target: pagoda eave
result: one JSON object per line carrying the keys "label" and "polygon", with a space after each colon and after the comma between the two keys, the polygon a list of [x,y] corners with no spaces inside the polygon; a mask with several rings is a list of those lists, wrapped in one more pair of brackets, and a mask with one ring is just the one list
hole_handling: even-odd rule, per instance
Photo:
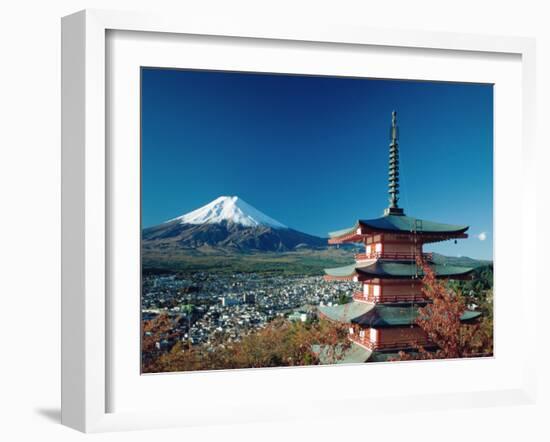
{"label": "pagoda eave", "polygon": [[[329,281],[333,280],[362,281],[366,281],[378,278],[381,279],[419,279],[424,276],[423,272],[414,261],[400,262],[377,260],[361,265],[357,263],[341,267],[325,269],[325,280]],[[452,279],[467,279],[475,269],[471,267],[464,267],[441,264],[429,264],[437,278]]]}
{"label": "pagoda eave", "polygon": [[361,233],[395,233],[399,232],[404,233],[413,233],[425,236],[433,235],[445,237],[446,236],[451,237],[464,233],[468,230],[469,226],[465,225],[453,225],[402,215],[393,215],[389,214],[378,218],[370,219],[361,219],[357,221],[357,227],[361,229]]}
{"label": "pagoda eave", "polygon": [[422,232],[418,231],[414,232],[402,232],[391,230],[361,228],[363,229],[351,229],[350,233],[342,234],[344,235],[330,237],[328,240],[328,245],[335,245],[349,243],[364,243],[369,236],[380,234],[384,234],[407,233],[415,235],[419,242],[424,243],[432,243],[456,239],[464,239],[468,238],[468,234],[463,232],[446,232],[442,233],[436,232]]}
{"label": "pagoda eave", "polygon": [[331,238],[327,241],[329,245],[334,245],[348,243],[359,243],[364,242],[366,235],[355,233],[350,233],[352,234],[345,235],[338,237]]}
{"label": "pagoda eave", "polygon": [[369,349],[352,341],[351,342],[349,348],[344,349],[336,348],[332,356],[328,346],[318,345],[312,345],[312,351],[319,357],[321,364],[339,364],[362,363],[367,362],[373,352]]}
{"label": "pagoda eave", "polygon": [[324,280],[327,281],[353,281],[358,276],[355,274],[351,274],[353,275],[341,276],[336,276],[328,275],[324,275]]}
{"label": "pagoda eave", "polygon": [[319,306],[318,309],[319,316],[329,320],[341,323],[352,323],[353,320],[364,315],[374,308],[375,308],[375,304],[361,303],[353,301],[349,303],[330,306]]}
{"label": "pagoda eave", "polygon": [[467,239],[469,234],[463,233],[458,233],[450,235],[432,234],[425,234],[419,235],[423,243],[432,243],[439,242],[456,239]]}
{"label": "pagoda eave", "polygon": [[[321,317],[337,322],[353,324],[364,327],[387,328],[395,327],[412,326],[417,327],[416,322],[419,314],[418,307],[408,306],[385,305],[366,303],[351,301],[350,303],[341,305],[327,306],[319,307],[318,312]],[[477,320],[482,312],[467,310],[461,315],[461,322],[468,323]]]}

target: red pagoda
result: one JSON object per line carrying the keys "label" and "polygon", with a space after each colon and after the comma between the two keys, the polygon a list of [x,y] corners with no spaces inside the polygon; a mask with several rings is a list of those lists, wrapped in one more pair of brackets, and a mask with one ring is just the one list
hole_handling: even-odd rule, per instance
{"label": "red pagoda", "polygon": [[[461,279],[467,278],[474,269],[434,262],[432,254],[423,252],[424,244],[467,237],[468,226],[444,224],[407,216],[398,205],[399,195],[399,133],[394,110],[390,132],[389,159],[389,205],[382,217],[358,220],[352,227],[329,233],[329,244],[360,243],[364,245],[364,252],[356,255],[354,264],[325,270],[325,280],[351,280],[360,283],[361,290],[354,292],[352,302],[343,305],[319,306],[320,316],[333,320],[349,324],[349,338],[352,342],[351,348],[340,362],[362,362],[383,361],[395,356],[398,351],[413,351],[421,345],[429,349],[431,345],[425,332],[415,323],[419,308],[428,302],[421,292],[423,271],[416,261],[420,256],[432,269],[438,278]],[[466,311],[462,317],[462,321],[471,321],[479,316],[480,312]]]}

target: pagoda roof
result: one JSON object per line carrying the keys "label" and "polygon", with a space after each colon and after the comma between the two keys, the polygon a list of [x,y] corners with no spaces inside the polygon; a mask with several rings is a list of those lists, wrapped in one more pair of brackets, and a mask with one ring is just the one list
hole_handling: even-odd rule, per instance
{"label": "pagoda roof", "polygon": [[355,234],[360,227],[363,233],[390,232],[405,232],[410,233],[415,232],[419,235],[437,235],[446,236],[459,235],[465,232],[470,226],[464,225],[455,225],[436,222],[403,215],[393,215],[389,214],[378,218],[370,219],[360,219],[351,227],[333,232],[329,232],[329,238],[334,239]]}
{"label": "pagoda roof", "polygon": [[347,323],[351,323],[355,319],[367,314],[371,310],[375,308],[375,304],[371,303],[353,301],[349,303],[330,306],[319,306],[318,308],[321,313],[328,318],[335,321]]}
{"label": "pagoda roof", "polygon": [[[414,325],[419,314],[418,309],[413,306],[393,306],[374,304],[353,301],[347,304],[329,307],[320,305],[319,310],[323,315],[332,320],[340,322],[357,324],[362,326],[380,328],[398,326]],[[480,316],[481,312],[467,310],[462,315],[461,320],[466,322],[474,319]]]}
{"label": "pagoda roof", "polygon": [[357,264],[356,263],[340,267],[324,269],[325,274],[337,278],[350,278],[356,275],[356,270]]}
{"label": "pagoda roof", "polygon": [[[383,278],[387,279],[398,278],[412,278],[423,277],[423,270],[413,261],[396,261],[374,260],[365,264],[353,264],[336,268],[325,269],[325,273],[330,277],[345,279],[350,279],[356,276],[365,276],[368,278]],[[438,277],[464,276],[472,272],[475,268],[452,265],[430,263],[430,267]]]}
{"label": "pagoda roof", "polygon": [[336,349],[336,359],[334,362],[328,355],[328,350],[326,346],[317,345],[313,345],[312,349],[319,357],[321,364],[339,364],[362,363],[366,362],[369,359],[373,352],[365,347],[364,347],[353,342],[352,341],[350,347],[344,350],[340,350]]}

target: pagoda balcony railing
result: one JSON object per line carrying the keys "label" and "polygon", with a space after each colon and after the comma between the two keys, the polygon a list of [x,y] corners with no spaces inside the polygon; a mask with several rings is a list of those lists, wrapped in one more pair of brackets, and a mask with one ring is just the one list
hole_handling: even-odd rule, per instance
{"label": "pagoda balcony railing", "polygon": [[[412,253],[392,252],[372,252],[368,254],[366,253],[355,254],[355,260],[358,261],[372,259],[383,259],[404,260],[408,260],[415,261],[419,254]],[[433,258],[433,253],[422,253],[422,258],[427,261],[431,261]]]}
{"label": "pagoda balcony railing", "polygon": [[397,340],[389,342],[375,342],[371,341],[368,337],[362,337],[357,334],[352,335],[348,335],[350,340],[371,350],[382,350],[401,349],[416,348],[420,346],[427,347],[433,345],[428,339],[419,339]]}
{"label": "pagoda balcony railing", "polygon": [[353,293],[353,300],[374,303],[397,303],[414,302],[425,303],[429,300],[421,294],[401,295],[380,295],[376,296],[372,294],[365,295],[362,291],[357,291]]}

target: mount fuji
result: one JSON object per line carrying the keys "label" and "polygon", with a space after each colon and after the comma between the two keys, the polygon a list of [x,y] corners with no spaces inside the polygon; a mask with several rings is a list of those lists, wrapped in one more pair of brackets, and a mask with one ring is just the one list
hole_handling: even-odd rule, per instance
{"label": "mount fuji", "polygon": [[262,225],[272,227],[278,229],[288,229],[286,226],[261,212],[237,196],[221,196],[208,204],[200,208],[172,220],[171,221],[177,220],[182,224],[213,224],[225,221],[241,225],[247,227],[257,227]]}
{"label": "mount fuji", "polygon": [[146,228],[142,232],[142,245],[145,250],[165,250],[190,249],[199,251],[213,248],[241,252],[280,252],[304,249],[323,249],[327,247],[326,239],[300,232],[289,227],[263,213],[246,202],[238,196],[221,196],[202,207],[153,227]]}

